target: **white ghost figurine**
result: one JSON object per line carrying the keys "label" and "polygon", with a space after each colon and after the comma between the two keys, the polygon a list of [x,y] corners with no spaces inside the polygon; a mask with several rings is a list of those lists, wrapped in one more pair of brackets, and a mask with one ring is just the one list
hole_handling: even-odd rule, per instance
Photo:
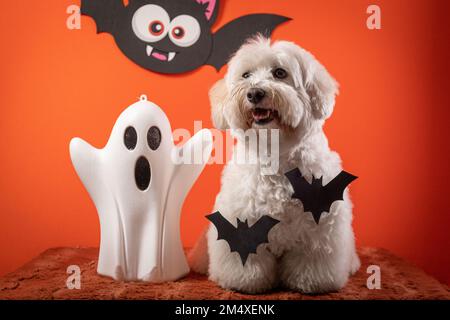
{"label": "white ghost figurine", "polygon": [[180,148],[174,145],[170,123],[166,115],[159,107],[142,96],[139,102],[132,105],[123,112],[116,122],[106,146],[102,149],[97,149],[79,138],[72,139],[70,146],[70,155],[75,169],[95,204],[99,217],[101,229],[100,251],[97,270],[99,274],[111,277],[117,280],[158,282],[173,281],[181,278],[189,272],[188,266],[180,237],[180,212],[186,196],[205,166],[212,152],[212,133],[206,129],[199,132]]}

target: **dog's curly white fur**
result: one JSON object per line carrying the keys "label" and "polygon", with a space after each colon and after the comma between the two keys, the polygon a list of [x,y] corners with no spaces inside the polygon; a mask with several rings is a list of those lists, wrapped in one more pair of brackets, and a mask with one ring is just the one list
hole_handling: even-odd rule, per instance
{"label": "dog's curly white fur", "polygon": [[[269,39],[258,37],[245,44],[230,61],[227,75],[211,89],[212,116],[215,126],[220,129],[280,129],[280,149],[279,170],[277,174],[269,175],[264,174],[260,164],[239,164],[234,161],[229,162],[223,172],[221,189],[216,199],[215,208],[234,225],[237,218],[244,220],[249,219],[250,226],[265,214],[282,221],[269,232],[269,244],[259,246],[257,253],[249,256],[247,263],[243,266],[238,254],[232,253],[226,241],[218,240],[216,228],[212,225],[190,254],[191,265],[196,272],[209,272],[209,278],[225,288],[250,293],[261,293],[278,286],[306,293],[322,293],[340,290],[345,285],[350,275],[359,269],[360,262],[355,249],[355,242],[352,227],[352,205],[347,189],[344,193],[344,201],[338,201],[333,204],[329,213],[324,213],[318,226],[309,212],[304,212],[301,202],[292,198],[293,190],[284,174],[297,166],[310,183],[313,175],[317,178],[323,176],[324,185],[342,171],[340,156],[331,150],[322,128],[325,121],[332,113],[338,89],[337,83],[313,55],[291,42],[280,41],[272,44]],[[271,110],[262,116],[271,117],[260,123],[261,109],[258,116],[254,113],[255,108]],[[262,98],[254,100],[249,92],[256,89],[262,91]],[[245,142],[238,135],[235,149],[246,148]]]}

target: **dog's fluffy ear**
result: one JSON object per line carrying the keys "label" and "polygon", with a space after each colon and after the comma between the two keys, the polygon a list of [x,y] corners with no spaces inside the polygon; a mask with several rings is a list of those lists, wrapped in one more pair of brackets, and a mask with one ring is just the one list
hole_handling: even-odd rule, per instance
{"label": "dog's fluffy ear", "polygon": [[227,85],[226,87],[225,79],[221,79],[210,89],[209,94],[212,111],[211,112],[213,124],[216,128],[220,130],[224,130],[230,128],[224,116],[225,101],[226,101],[228,94]]}
{"label": "dog's fluffy ear", "polygon": [[297,61],[300,68],[296,82],[296,86],[302,86],[308,95],[310,100],[313,115],[316,119],[320,119],[324,120],[330,117],[333,111],[335,103],[335,98],[339,91],[339,86],[335,79],[331,76],[325,68],[311,53],[292,43],[285,43],[286,48],[293,53]]}
{"label": "dog's fluffy ear", "polygon": [[333,111],[335,103],[335,98],[338,93],[339,89],[338,83],[336,81],[328,72],[323,65],[319,63],[313,55],[305,50],[301,49],[303,67],[302,65],[304,85],[309,96],[313,114],[315,118],[324,120],[330,117]]}

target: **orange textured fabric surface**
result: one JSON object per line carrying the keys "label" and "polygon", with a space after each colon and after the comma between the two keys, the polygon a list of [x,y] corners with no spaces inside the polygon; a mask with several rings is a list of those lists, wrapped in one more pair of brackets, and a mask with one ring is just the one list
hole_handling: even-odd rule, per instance
{"label": "orange textured fabric surface", "polygon": [[[309,296],[298,293],[279,290],[264,295],[246,295],[222,289],[202,275],[192,273],[181,281],[159,284],[117,282],[96,274],[96,263],[98,248],[55,248],[46,251],[16,271],[0,279],[0,299],[163,299],[167,300],[174,299],[190,300],[211,299],[281,299],[285,300],[324,299],[450,299],[450,293],[449,288],[424,272],[383,249],[363,248],[359,250],[362,266],[359,272],[351,278],[348,284],[341,292],[314,296]],[[70,290],[66,288],[66,270],[69,265],[78,265],[82,273],[80,290]],[[366,271],[368,266],[375,264],[381,267],[381,282],[382,288],[378,290],[368,290],[366,284],[368,275]]]}

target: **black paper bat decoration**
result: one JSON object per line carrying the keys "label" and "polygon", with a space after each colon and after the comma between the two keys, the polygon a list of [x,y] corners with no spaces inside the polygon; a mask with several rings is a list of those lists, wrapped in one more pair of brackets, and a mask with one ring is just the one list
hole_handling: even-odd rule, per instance
{"label": "black paper bat decoration", "polygon": [[343,192],[348,185],[357,178],[357,177],[343,171],[325,186],[323,186],[323,177],[316,179],[313,175],[312,184],[309,183],[302,175],[299,169],[297,168],[285,174],[293,187],[294,193],[292,197],[301,200],[304,208],[304,212],[311,212],[316,223],[319,224],[321,216],[323,212],[329,212],[332,204],[336,201],[343,200]]}
{"label": "black paper bat decoration", "polygon": [[206,217],[215,225],[218,232],[218,240],[224,240],[228,242],[231,252],[238,252],[244,266],[250,253],[256,254],[258,246],[264,243],[268,243],[268,233],[274,226],[280,222],[272,217],[266,216],[261,217],[255,224],[249,227],[247,219],[244,223],[237,218],[237,228],[222,216],[221,212],[217,212]]}
{"label": "black paper bat decoration", "polygon": [[97,33],[107,32],[112,35],[121,51],[130,59],[143,68],[161,73],[172,74],[187,72],[198,68],[204,65],[212,65],[218,70],[227,63],[231,55],[250,37],[258,33],[269,37],[277,26],[291,18],[270,14],[254,14],[241,17],[229,23],[212,35],[211,28],[217,18],[219,9],[219,0],[132,0],[125,6],[123,0],[81,0],[81,14],[92,17],[95,21],[97,26]]}

